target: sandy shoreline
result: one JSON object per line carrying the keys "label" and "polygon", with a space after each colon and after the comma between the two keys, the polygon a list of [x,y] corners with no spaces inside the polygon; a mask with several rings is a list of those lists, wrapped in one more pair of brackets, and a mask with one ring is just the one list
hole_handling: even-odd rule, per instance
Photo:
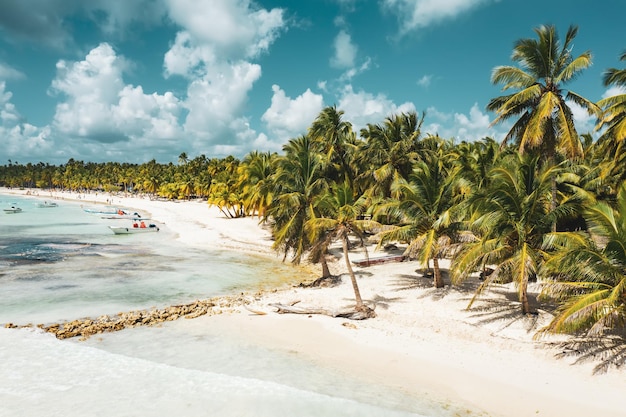
{"label": "sandy shoreline", "polygon": [[[548,342],[562,339],[534,340],[532,326],[547,322],[551,316],[545,311],[537,319],[539,323],[530,323],[510,313],[515,307],[507,298],[506,287],[471,311],[464,310],[475,283],[470,282],[463,288],[432,289],[429,281],[418,276],[419,263],[401,262],[356,269],[363,299],[376,307],[378,318],[359,322],[321,316],[275,314],[271,302],[289,303],[299,301],[298,305],[339,309],[352,304],[353,294],[347,276],[337,288],[288,288],[267,292],[255,300],[254,307],[268,314],[257,315],[243,309],[237,314],[203,317],[193,320],[194,325],[218,328],[225,333],[245,335],[247,340],[267,347],[292,351],[310,360],[351,373],[355,376],[413,393],[424,392],[481,410],[491,416],[623,416],[625,412],[622,397],[626,381],[626,372],[612,368],[607,374],[593,375],[594,363],[572,365],[574,359],[555,359],[556,350],[546,348]],[[269,231],[260,226],[257,218],[225,219],[218,210],[200,202],[175,202],[153,201],[147,198],[125,197],[97,194],[54,193],[39,191],[39,198],[77,200],[86,206],[105,202],[150,213],[151,218],[176,232],[180,241],[189,245],[242,251],[282,259],[272,249]],[[341,272],[342,262],[333,262],[330,270],[337,274]],[[26,194],[26,190],[3,190],[3,193]],[[363,258],[362,252],[354,252],[352,259]]]}

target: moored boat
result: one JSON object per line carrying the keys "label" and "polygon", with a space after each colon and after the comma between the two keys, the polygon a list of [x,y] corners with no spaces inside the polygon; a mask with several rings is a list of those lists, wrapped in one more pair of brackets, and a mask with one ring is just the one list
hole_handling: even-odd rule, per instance
{"label": "moored boat", "polygon": [[14,205],[10,207],[3,209],[5,213],[10,214],[21,213],[22,211],[22,209]]}
{"label": "moored boat", "polygon": [[115,234],[135,234],[139,233],[158,232],[159,228],[154,224],[150,224],[142,227],[138,225],[134,225],[129,227],[109,226],[109,227],[113,232]]}
{"label": "moored boat", "polygon": [[38,202],[37,207],[42,208],[51,208],[58,207],[58,205],[56,202],[52,202],[44,201],[43,203],[39,203]]}

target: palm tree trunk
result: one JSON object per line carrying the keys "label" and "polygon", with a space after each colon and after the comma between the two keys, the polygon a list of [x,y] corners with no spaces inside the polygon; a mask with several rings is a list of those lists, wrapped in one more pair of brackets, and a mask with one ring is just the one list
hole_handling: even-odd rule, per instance
{"label": "palm tree trunk", "polygon": [[327,278],[331,276],[331,275],[326,258],[325,254],[322,254],[320,260],[320,262],[322,266],[322,278]]}
{"label": "palm tree trunk", "polygon": [[342,240],[344,257],[349,275],[351,280],[355,295],[356,305],[356,311],[363,311],[363,303],[357,281],[356,282],[356,277],[352,268],[350,262],[348,254],[348,240],[346,236]]}
{"label": "palm tree trunk", "polygon": [[522,314],[525,315],[531,313],[530,308],[528,297],[527,286],[528,288],[528,279],[524,278],[522,282],[520,284],[521,288],[520,289],[520,300],[522,308]]}
{"label": "palm tree trunk", "polygon": [[434,284],[435,288],[443,288],[444,286],[444,282],[442,278],[440,269],[438,259],[439,258],[435,257],[433,259],[433,268]]}

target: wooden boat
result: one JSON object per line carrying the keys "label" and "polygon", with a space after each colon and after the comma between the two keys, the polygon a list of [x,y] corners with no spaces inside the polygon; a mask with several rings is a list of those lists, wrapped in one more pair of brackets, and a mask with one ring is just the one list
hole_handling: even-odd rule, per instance
{"label": "wooden boat", "polygon": [[393,262],[401,262],[405,260],[405,256],[400,254],[401,255],[388,255],[377,257],[372,257],[360,260],[353,261],[354,264],[361,267],[365,267],[384,263]]}
{"label": "wooden boat", "polygon": [[110,226],[108,227],[116,234],[133,234],[153,232],[158,232],[159,228],[154,224],[152,224],[142,227],[138,226],[136,227],[132,226],[128,227]]}
{"label": "wooden boat", "polygon": [[10,214],[21,213],[22,211],[22,209],[16,206],[10,206],[12,207],[3,209],[5,213]]}
{"label": "wooden boat", "polygon": [[39,203],[38,202],[37,207],[42,208],[51,208],[58,207],[58,205],[56,202],[52,202],[44,201],[43,203]]}

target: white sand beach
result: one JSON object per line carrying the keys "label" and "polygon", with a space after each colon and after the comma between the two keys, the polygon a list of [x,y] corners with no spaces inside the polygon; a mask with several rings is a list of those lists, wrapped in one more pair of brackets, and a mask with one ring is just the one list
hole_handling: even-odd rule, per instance
{"label": "white sand beach", "polygon": [[[286,350],[329,367],[346,371],[357,377],[412,393],[425,393],[482,410],[489,416],[593,416],[614,417],[626,415],[623,393],[626,386],[626,371],[612,367],[604,374],[593,374],[594,367],[600,362],[575,363],[576,357],[556,358],[558,350],[549,347],[565,337],[534,339],[535,331],[550,320],[550,314],[543,310],[535,320],[520,318],[509,287],[500,287],[469,311],[465,309],[478,281],[468,283],[460,288],[448,286],[439,290],[432,288],[430,281],[416,272],[421,266],[412,260],[355,268],[364,301],[374,308],[378,317],[363,321],[354,321],[321,315],[277,314],[271,303],[294,304],[312,308],[341,309],[353,304],[353,293],[348,276],[344,274],[341,285],[329,288],[305,288],[290,286],[259,294],[249,294],[254,308],[267,314],[259,315],[242,308],[231,314],[200,317],[191,321],[199,328],[209,326],[269,348]],[[181,242],[191,245],[263,254],[273,259],[282,259],[272,250],[270,232],[259,225],[257,218],[226,219],[216,208],[209,208],[206,203],[155,201],[144,198],[89,194],[39,192],[38,198],[76,200],[86,205],[109,202],[149,213],[152,219],[176,232]],[[294,267],[294,283],[315,278],[320,266]],[[332,251],[338,258],[329,265],[334,274],[341,274],[346,267],[337,248]],[[364,257],[363,249],[355,249],[351,256],[352,261]],[[2,192],[26,194],[26,190],[6,190]],[[370,246],[370,256],[382,255]]]}

